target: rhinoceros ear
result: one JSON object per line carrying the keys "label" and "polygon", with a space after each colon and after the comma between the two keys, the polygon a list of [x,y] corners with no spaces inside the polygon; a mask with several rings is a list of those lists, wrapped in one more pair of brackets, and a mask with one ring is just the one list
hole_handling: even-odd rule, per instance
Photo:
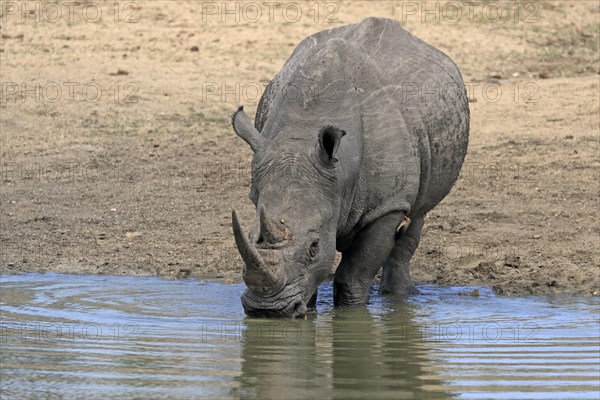
{"label": "rhinoceros ear", "polygon": [[243,106],[240,106],[237,111],[233,114],[232,119],[232,125],[236,134],[242,138],[246,142],[250,145],[251,149],[255,152],[263,145],[265,139],[255,128],[246,114],[243,110]]}
{"label": "rhinoceros ear", "polygon": [[339,147],[342,137],[346,135],[346,132],[337,128],[330,126],[321,129],[319,136],[319,140],[317,148],[317,155],[322,164],[326,166],[330,166],[334,164],[338,161],[335,157]]}

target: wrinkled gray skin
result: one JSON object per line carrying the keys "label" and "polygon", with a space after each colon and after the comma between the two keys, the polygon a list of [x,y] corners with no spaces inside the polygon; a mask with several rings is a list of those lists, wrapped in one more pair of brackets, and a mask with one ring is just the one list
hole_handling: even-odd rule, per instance
{"label": "wrinkled gray skin", "polygon": [[[469,124],[468,102],[459,70],[446,55],[408,33],[392,20],[368,17],[364,22],[317,33],[302,41],[265,91],[259,105],[254,127],[241,107],[232,118],[234,130],[253,150],[251,199],[257,207],[257,215],[248,235],[244,234],[234,211],[232,220],[235,240],[245,264],[243,276],[248,288],[242,297],[243,308],[249,316],[302,317],[315,304],[317,285],[326,279],[333,265],[336,249],[343,254],[334,276],[334,303],[339,306],[365,303],[374,277],[383,266],[380,293],[403,295],[417,292],[409,274],[409,262],[419,242],[424,216],[447,195],[458,176],[467,148]],[[406,215],[413,221],[408,226],[398,229]]]}

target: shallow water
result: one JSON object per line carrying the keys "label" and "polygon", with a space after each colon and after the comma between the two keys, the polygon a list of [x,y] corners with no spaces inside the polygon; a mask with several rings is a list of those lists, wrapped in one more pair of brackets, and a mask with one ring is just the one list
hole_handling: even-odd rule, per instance
{"label": "shallow water", "polygon": [[479,297],[457,295],[472,288],[419,287],[423,293],[406,301],[395,301],[374,295],[367,307],[333,309],[329,283],[320,288],[317,314],[312,314],[305,320],[260,320],[244,318],[239,298],[244,286],[191,280],[169,281],[156,278],[47,275],[1,275],[0,297],[1,303],[0,397],[4,399],[31,398],[120,398],[246,398],[269,399],[305,398],[474,399],[599,399],[598,382],[600,360],[598,298],[555,297],[508,298],[495,296],[490,290],[482,289]]}

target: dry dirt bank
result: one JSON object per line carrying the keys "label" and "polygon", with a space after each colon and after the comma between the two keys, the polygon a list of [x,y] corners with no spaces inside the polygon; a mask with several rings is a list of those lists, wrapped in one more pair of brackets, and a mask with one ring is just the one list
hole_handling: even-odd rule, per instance
{"label": "dry dirt bank", "polygon": [[[457,285],[489,285],[506,294],[597,293],[599,289],[599,76],[598,56],[600,7],[597,2],[485,2],[471,11],[461,2],[460,18],[445,3],[401,2],[306,2],[284,3],[270,11],[263,3],[260,18],[242,2],[235,14],[221,14],[220,2],[136,1],[133,7],[118,2],[118,14],[112,3],[78,2],[70,18],[66,6],[58,20],[44,1],[26,11],[2,8],[0,55],[2,94],[0,113],[2,179],[0,189],[0,271],[7,273],[26,271],[214,277],[240,280],[240,262],[230,231],[230,209],[236,208],[246,223],[254,212],[247,198],[251,152],[231,131],[228,117],[238,104],[246,104],[249,112],[254,112],[261,88],[278,71],[296,44],[308,34],[375,15],[394,18],[415,34],[449,54],[459,66],[471,91],[471,140],[463,174],[453,192],[428,217],[421,245],[412,267],[417,281]],[[503,18],[496,20],[494,8],[503,8]],[[93,23],[98,8],[103,18]]]}

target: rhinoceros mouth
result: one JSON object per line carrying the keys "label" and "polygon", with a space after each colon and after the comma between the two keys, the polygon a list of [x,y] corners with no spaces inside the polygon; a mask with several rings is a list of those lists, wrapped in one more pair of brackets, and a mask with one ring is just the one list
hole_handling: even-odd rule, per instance
{"label": "rhinoceros mouth", "polygon": [[304,316],[308,310],[302,295],[302,290],[282,290],[288,293],[281,293],[275,296],[266,298],[256,296],[249,288],[241,297],[242,304],[245,312],[248,316],[255,317],[280,318],[299,318]]}

